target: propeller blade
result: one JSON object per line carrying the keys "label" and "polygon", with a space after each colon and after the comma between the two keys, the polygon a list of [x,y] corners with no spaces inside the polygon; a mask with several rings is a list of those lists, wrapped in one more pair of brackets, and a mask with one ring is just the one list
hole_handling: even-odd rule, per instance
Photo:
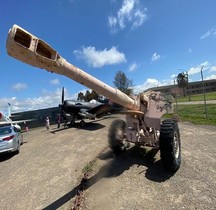
{"label": "propeller blade", "polygon": [[65,116],[63,108],[64,104],[64,87],[62,87],[62,99],[60,100],[62,100],[60,105],[58,106],[61,107],[60,116],[63,117],[64,121],[65,120]]}
{"label": "propeller blade", "polygon": [[64,102],[64,86],[62,89],[62,105]]}

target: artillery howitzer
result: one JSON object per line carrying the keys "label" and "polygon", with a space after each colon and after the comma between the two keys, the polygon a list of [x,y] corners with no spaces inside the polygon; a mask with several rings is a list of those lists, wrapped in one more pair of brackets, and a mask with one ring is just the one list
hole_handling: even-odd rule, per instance
{"label": "artillery howitzer", "polygon": [[64,75],[93,90],[107,97],[112,101],[121,105],[127,109],[125,112],[126,116],[126,122],[120,119],[113,121],[109,131],[109,144],[115,153],[121,152],[129,142],[133,143],[140,146],[148,146],[158,148],[159,146],[162,162],[168,170],[175,171],[180,167],[181,161],[181,150],[180,137],[178,125],[176,119],[167,119],[161,122],[162,115],[172,111],[171,99],[165,97],[165,95],[159,92],[151,92],[141,93],[138,95],[130,97],[117,89],[111,87],[69,63],[63,58],[52,48],[42,40],[31,34],[15,24],[9,31],[7,42],[7,50],[9,55],[28,64],[59,74]]}

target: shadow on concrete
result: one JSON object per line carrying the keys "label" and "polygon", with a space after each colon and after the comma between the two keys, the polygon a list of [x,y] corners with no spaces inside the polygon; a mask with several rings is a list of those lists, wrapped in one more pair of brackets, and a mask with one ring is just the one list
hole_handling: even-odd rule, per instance
{"label": "shadow on concrete", "polygon": [[[88,179],[84,189],[86,190],[103,178],[108,178],[120,176],[123,172],[130,169],[130,167],[135,165],[138,167],[143,166],[148,167],[144,171],[136,175],[139,175],[143,173],[146,178],[153,181],[158,182],[163,182],[169,179],[175,173],[170,173],[165,170],[162,165],[161,160],[156,160],[155,156],[158,151],[159,150],[153,149],[148,152],[145,148],[137,147],[136,146],[129,149],[125,152],[119,156],[115,156],[111,150],[103,152],[98,158],[103,160],[107,160],[106,164],[100,168],[98,172]],[[75,187],[72,190],[55,201],[48,206],[43,209],[45,210],[50,210],[58,208],[76,196],[78,191],[84,187],[80,184]]]}
{"label": "shadow on concrete", "polygon": [[0,154],[0,162],[2,162],[6,161],[10,159],[16,155],[15,153],[4,153]]}
{"label": "shadow on concrete", "polygon": [[50,133],[55,134],[59,132],[64,131],[68,129],[78,129],[90,131],[98,130],[104,128],[105,126],[99,123],[96,123],[95,121],[93,122],[89,122],[87,123],[83,126],[80,125],[80,123],[75,123],[75,125],[73,126],[68,126],[64,128],[65,127],[59,128],[55,128],[51,131],[50,132]]}

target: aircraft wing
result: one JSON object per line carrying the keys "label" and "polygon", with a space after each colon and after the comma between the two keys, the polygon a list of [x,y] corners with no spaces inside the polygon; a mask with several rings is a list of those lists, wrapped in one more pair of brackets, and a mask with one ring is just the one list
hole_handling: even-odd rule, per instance
{"label": "aircraft wing", "polygon": [[13,120],[9,121],[0,121],[0,125],[11,124],[17,124],[27,122],[33,121],[35,119],[29,119],[25,120],[21,120],[11,121]]}
{"label": "aircraft wing", "polygon": [[77,113],[82,117],[91,119],[95,119],[96,115],[91,113],[89,113],[89,109],[80,109],[80,112]]}
{"label": "aircraft wing", "polygon": [[97,106],[88,110],[88,113],[96,115],[96,117],[99,117],[108,112],[111,110],[111,105],[107,104],[101,104]]}

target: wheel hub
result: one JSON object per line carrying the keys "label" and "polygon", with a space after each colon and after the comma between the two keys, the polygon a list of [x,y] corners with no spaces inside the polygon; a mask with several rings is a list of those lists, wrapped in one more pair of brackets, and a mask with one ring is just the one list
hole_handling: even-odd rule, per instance
{"label": "wheel hub", "polygon": [[179,156],[180,151],[179,140],[177,133],[175,131],[174,136],[174,154],[177,159]]}

